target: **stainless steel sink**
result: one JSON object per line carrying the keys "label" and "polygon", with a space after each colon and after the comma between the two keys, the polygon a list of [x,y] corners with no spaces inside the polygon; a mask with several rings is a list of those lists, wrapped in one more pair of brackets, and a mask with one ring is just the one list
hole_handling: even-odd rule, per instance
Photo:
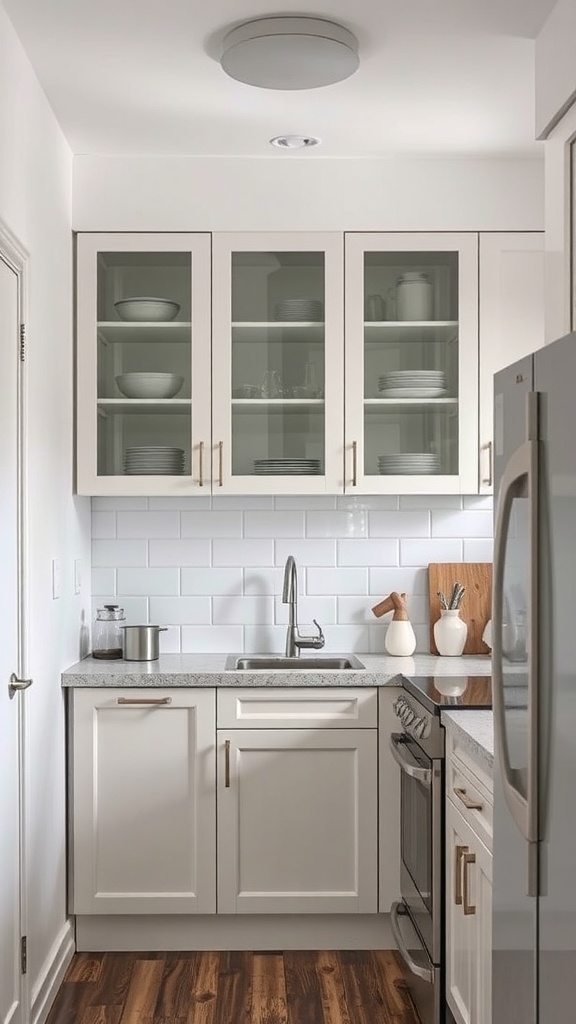
{"label": "stainless steel sink", "polygon": [[269,655],[230,655],[227,659],[225,666],[225,671],[243,671],[265,670],[294,671],[321,670],[335,671],[348,670],[362,670],[366,667],[353,655],[342,656],[338,657],[320,656],[306,658],[300,657],[289,657]]}

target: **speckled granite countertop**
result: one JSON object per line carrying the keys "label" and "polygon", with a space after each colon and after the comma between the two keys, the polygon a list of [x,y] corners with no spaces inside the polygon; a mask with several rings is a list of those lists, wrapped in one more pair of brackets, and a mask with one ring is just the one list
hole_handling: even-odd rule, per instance
{"label": "speckled granite countertop", "polygon": [[472,757],[489,773],[493,773],[494,751],[493,715],[491,710],[462,710],[441,712],[441,719],[446,729],[462,742]]}
{"label": "speckled granite countertop", "polygon": [[[313,686],[369,686],[400,685],[399,675],[415,676],[424,675],[489,675],[491,671],[490,656],[468,656],[456,658],[417,654],[409,658],[396,658],[390,656],[358,653],[357,657],[366,666],[364,670],[289,670],[225,671],[226,654],[165,654],[154,662],[102,661],[89,657],[65,670],[61,678],[63,687],[142,687],[191,686],[195,687],[274,686],[308,687]],[[339,654],[326,651],[331,657]]]}

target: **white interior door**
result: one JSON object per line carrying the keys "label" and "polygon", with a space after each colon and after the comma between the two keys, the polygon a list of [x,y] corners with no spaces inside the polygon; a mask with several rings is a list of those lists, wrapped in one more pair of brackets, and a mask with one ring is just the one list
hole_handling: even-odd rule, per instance
{"label": "white interior door", "polygon": [[0,557],[2,583],[0,587],[0,921],[0,1024],[19,1024],[23,1020],[20,948],[22,931],[21,896],[21,771],[20,773],[22,695],[9,696],[9,682],[11,673],[19,671],[19,594],[18,525],[19,505],[18,492],[19,280],[13,269],[0,256],[0,378],[4,387],[0,409]]}

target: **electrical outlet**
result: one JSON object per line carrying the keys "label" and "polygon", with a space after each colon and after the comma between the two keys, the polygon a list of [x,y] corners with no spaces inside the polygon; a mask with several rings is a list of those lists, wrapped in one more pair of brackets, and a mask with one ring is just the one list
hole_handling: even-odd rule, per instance
{"label": "electrical outlet", "polygon": [[61,587],[60,564],[59,559],[52,559],[52,593],[53,599],[59,599],[61,595]]}
{"label": "electrical outlet", "polygon": [[78,558],[74,560],[74,592],[77,596],[81,593],[82,581],[82,572],[81,559]]}

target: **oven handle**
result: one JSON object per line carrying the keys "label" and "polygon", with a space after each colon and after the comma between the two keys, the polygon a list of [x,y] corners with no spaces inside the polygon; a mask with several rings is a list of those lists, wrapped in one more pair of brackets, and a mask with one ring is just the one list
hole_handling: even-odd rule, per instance
{"label": "oven handle", "polygon": [[411,763],[407,761],[400,751],[405,742],[401,733],[392,733],[390,739],[390,749],[393,756],[403,772],[410,777],[425,784],[430,785],[432,777],[432,770]]}
{"label": "oven handle", "polygon": [[398,901],[392,904],[390,914],[390,922],[392,935],[400,955],[411,973],[429,983],[433,985],[434,978],[433,969],[428,969],[415,962],[406,948],[402,937],[398,918],[403,911],[403,917],[406,913],[403,903]]}

